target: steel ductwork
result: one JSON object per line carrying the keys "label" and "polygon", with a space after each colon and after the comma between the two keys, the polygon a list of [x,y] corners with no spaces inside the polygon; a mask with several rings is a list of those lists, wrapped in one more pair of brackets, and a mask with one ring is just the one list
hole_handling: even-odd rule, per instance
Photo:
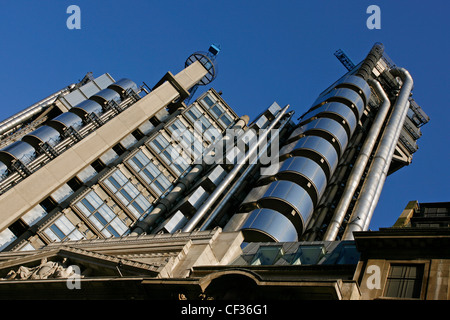
{"label": "steel ductwork", "polygon": [[247,241],[297,241],[305,231],[307,223],[320,200],[351,138],[364,111],[365,106],[370,97],[371,92],[367,82],[360,77],[354,76],[347,76],[338,81],[332,89],[321,96],[314,102],[312,107],[301,119],[299,123],[287,140],[287,144],[281,149],[280,155],[281,167],[275,175],[262,177],[255,188],[251,190],[249,195],[241,205],[241,212],[248,212],[247,216],[240,228]]}

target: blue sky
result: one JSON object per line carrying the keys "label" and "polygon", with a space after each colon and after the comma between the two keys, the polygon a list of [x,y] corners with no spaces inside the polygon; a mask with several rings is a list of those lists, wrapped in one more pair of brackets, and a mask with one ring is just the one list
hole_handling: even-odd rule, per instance
{"label": "blue sky", "polygon": [[[414,97],[432,119],[425,127],[412,164],[388,177],[371,224],[371,230],[392,226],[410,199],[422,202],[449,202],[449,126],[447,122],[450,117],[447,95],[449,91],[449,19],[450,5],[448,1],[383,1],[379,0],[327,1],[260,0],[196,1],[169,0],[159,1],[140,0],[118,1],[53,0],[35,1],[18,0],[14,1],[2,1],[0,27],[1,51],[0,94],[2,98],[0,109],[0,119],[4,119],[65,86],[79,80],[90,70],[96,77],[108,71],[116,80],[126,76],[138,83],[155,84],[168,70],[175,74],[183,68],[185,59],[193,52],[207,49],[211,43],[218,43],[223,48],[218,57],[219,76],[210,86],[223,93],[223,97],[239,115],[247,114],[252,118],[274,101],[281,105],[290,104],[298,117],[307,110],[318,94],[346,71],[333,54],[340,47],[356,63],[363,59],[375,42],[382,42],[388,55],[399,65],[409,70],[415,81]],[[70,30],[66,27],[67,7],[73,3],[81,8],[81,30]],[[367,7],[374,4],[381,8],[381,30],[370,30],[366,27]]]}

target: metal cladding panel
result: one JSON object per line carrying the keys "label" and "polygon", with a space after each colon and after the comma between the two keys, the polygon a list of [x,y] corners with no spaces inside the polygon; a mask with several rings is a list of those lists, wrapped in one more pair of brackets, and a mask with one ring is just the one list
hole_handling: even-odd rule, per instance
{"label": "metal cladding panel", "polygon": [[111,101],[114,101],[118,103],[122,100],[119,94],[115,91],[111,89],[107,88],[100,91],[91,97],[89,99],[97,102],[102,105],[104,105]]}
{"label": "metal cladding panel", "polygon": [[23,141],[16,141],[8,146],[1,150],[0,151],[0,161],[8,165],[12,162],[11,161],[16,159],[21,161],[22,163],[26,164],[30,162],[35,159],[36,155],[36,151],[34,147],[27,143]]}
{"label": "metal cladding panel", "polygon": [[7,165],[2,162],[0,162],[0,180],[5,177],[8,173],[8,169]]}
{"label": "metal cladding panel", "polygon": [[258,200],[258,204],[262,207],[277,210],[285,215],[294,225],[300,235],[303,231],[304,225],[307,220],[313,211],[313,202],[308,192],[302,187],[293,182],[281,180],[271,183],[262,198]]}
{"label": "metal cladding panel", "polygon": [[69,110],[74,113],[75,113],[80,116],[84,116],[87,114],[96,113],[94,114],[98,115],[102,114],[103,110],[102,106],[98,103],[96,101],[90,100],[85,100]]}
{"label": "metal cladding panel", "polygon": [[307,114],[304,118],[305,119],[315,116],[318,116],[323,113],[328,113],[337,114],[345,120],[349,137],[353,134],[354,130],[356,129],[357,121],[356,117],[353,111],[346,105],[340,102],[330,102],[326,103],[318,108],[313,110]]}
{"label": "metal cladding panel", "polygon": [[298,131],[298,133],[302,132],[306,134],[311,130],[318,130],[327,132],[333,136],[337,141],[340,147],[340,155],[344,152],[348,142],[348,137],[346,132],[343,126],[338,122],[332,119],[326,118],[318,118],[299,128],[302,129]]}
{"label": "metal cladding panel", "polygon": [[51,127],[47,126],[42,126],[37,129],[23,137],[22,140],[30,144],[34,147],[37,148],[40,143],[46,142],[51,146],[53,146],[60,142],[61,138],[61,136],[59,132],[55,129]]}
{"label": "metal cladding panel", "polygon": [[336,86],[349,85],[355,87],[360,90],[360,95],[363,95],[363,99],[366,103],[369,101],[371,94],[370,86],[368,84],[364,79],[358,76],[351,75],[340,79],[338,83],[336,83]]}
{"label": "metal cladding panel", "polygon": [[136,83],[129,79],[125,78],[123,78],[112,84],[107,87],[117,92],[122,97],[124,97],[127,90],[132,89],[135,91],[139,90],[138,89],[138,85],[137,87]]}
{"label": "metal cladding panel", "polygon": [[[318,153],[327,161],[331,175],[337,167],[338,161],[338,155],[332,144],[325,139],[321,137],[317,136],[305,136],[298,141],[294,148],[294,151],[300,149],[306,149],[313,150]],[[295,154],[294,152],[291,153]]]}
{"label": "metal cladding panel", "polygon": [[167,220],[166,221],[164,225],[164,228],[167,232],[172,233],[180,229],[185,225],[188,220],[182,213],[181,211],[177,211],[174,215]]}
{"label": "metal cladding panel", "polygon": [[327,178],[322,168],[314,161],[308,158],[304,157],[292,157],[284,161],[277,175],[277,177],[281,179],[283,173],[290,172],[295,174],[290,176],[294,178],[289,181],[295,182],[295,175],[298,174],[303,176],[309,180],[314,186],[317,194],[316,199],[320,198],[324,191],[327,183]]}
{"label": "metal cladding panel", "polygon": [[358,119],[359,120],[363,113],[365,105],[363,100],[361,96],[355,91],[351,89],[347,88],[339,88],[333,90],[324,96],[320,97],[314,102],[313,107],[325,102],[331,102],[336,101],[341,102],[345,101],[345,103],[353,104],[356,109],[354,112]]}
{"label": "metal cladding panel", "polygon": [[274,210],[264,208],[252,211],[241,228],[245,239],[245,241],[260,241],[269,238],[273,241],[282,242],[293,242],[298,241],[298,235],[295,228],[287,218],[280,213]]}
{"label": "metal cladding panel", "polygon": [[60,132],[61,132],[66,129],[66,128],[71,127],[77,130],[81,128],[83,125],[82,117],[81,119],[78,115],[69,111],[64,113],[49,121],[48,125],[54,128]]}

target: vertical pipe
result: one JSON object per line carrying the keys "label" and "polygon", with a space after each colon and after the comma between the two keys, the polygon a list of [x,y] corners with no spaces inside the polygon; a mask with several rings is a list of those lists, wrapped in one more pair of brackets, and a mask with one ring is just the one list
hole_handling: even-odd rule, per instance
{"label": "vertical pipe", "polygon": [[214,203],[222,194],[227,186],[231,183],[247,161],[257,150],[260,145],[265,139],[272,128],[279,122],[286,112],[289,106],[288,104],[286,107],[281,110],[277,116],[272,122],[270,126],[260,135],[256,144],[252,145],[245,156],[240,163],[236,165],[213,192],[209,197],[203,204],[192,218],[191,218],[181,232],[191,232],[204,216]]}
{"label": "vertical pipe", "polygon": [[[248,167],[242,174],[227,193],[220,201],[220,202],[213,211],[209,215],[205,222],[200,226],[200,231],[204,231],[215,218],[223,209],[229,200],[239,188],[246,179],[249,173],[255,168],[257,163],[252,163]],[[271,138],[271,143],[274,139],[278,139],[279,134],[286,124],[288,124],[290,119],[293,116],[291,115],[280,127],[277,131]],[[258,161],[263,153],[265,152],[268,147],[270,143],[266,143],[263,148],[258,154],[256,161]]]}
{"label": "vertical pipe", "polygon": [[348,180],[342,196],[331,220],[324,237],[324,241],[334,241],[338,233],[340,227],[343,221],[354,194],[358,186],[373,149],[375,145],[384,122],[388,113],[390,107],[390,103],[389,99],[378,81],[372,80],[369,82],[375,90],[378,96],[381,97],[382,104],[368,133]]}
{"label": "vertical pipe", "polygon": [[381,193],[380,189],[382,188],[387,174],[386,168],[389,168],[392,158],[409,106],[409,99],[413,86],[413,81],[408,71],[402,68],[390,70],[392,74],[402,76],[403,84],[398,97],[393,108],[393,112],[390,118],[375,156],[357,202],[354,209],[352,216],[343,236],[343,240],[353,240],[353,232],[363,230],[370,220],[374,209]]}
{"label": "vertical pipe", "polygon": [[[194,166],[185,177],[181,179],[172,191],[156,205],[153,209],[143,220],[138,222],[133,230],[130,234],[132,236],[136,236],[147,231],[154,222],[171,208],[179,197],[184,194],[188,187],[204,172],[206,164],[202,163]],[[239,134],[243,134],[243,130],[249,122],[248,116],[245,115],[240,118],[232,128],[239,130]],[[214,148],[215,144],[214,144],[206,149],[205,154]],[[226,135],[222,140],[227,138]]]}

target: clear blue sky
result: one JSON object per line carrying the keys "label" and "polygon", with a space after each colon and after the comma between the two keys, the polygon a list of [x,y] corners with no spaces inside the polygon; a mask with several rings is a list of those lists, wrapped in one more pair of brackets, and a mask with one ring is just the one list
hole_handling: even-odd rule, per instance
{"label": "clear blue sky", "polygon": [[[138,83],[154,84],[168,71],[175,73],[182,69],[186,58],[194,51],[207,49],[211,43],[218,43],[223,48],[218,57],[220,76],[211,84],[215,89],[223,91],[223,97],[239,115],[247,114],[252,118],[275,100],[281,105],[289,104],[298,116],[307,110],[318,94],[346,71],[332,53],[339,48],[343,49],[355,63],[363,59],[376,41],[382,42],[388,55],[399,65],[409,70],[415,81],[414,97],[431,118],[430,123],[423,127],[423,136],[419,141],[420,150],[414,155],[412,164],[389,177],[372,220],[371,229],[391,226],[409,201],[432,202],[450,201],[449,186],[449,108],[447,96],[449,92],[449,22],[450,6],[448,1],[387,1],[375,0],[331,1],[296,1],[292,0],[266,1],[231,0],[225,1],[144,0],[114,1],[59,0],[31,1],[1,1],[0,36],[1,41],[0,60],[1,65],[0,82],[0,119],[4,119],[63,87],[80,79],[91,70],[96,77],[108,71],[116,80],[126,76]],[[73,3],[81,8],[81,30],[70,30],[66,27],[67,7]],[[381,8],[381,30],[370,30],[366,27],[367,7],[373,3]]]}

